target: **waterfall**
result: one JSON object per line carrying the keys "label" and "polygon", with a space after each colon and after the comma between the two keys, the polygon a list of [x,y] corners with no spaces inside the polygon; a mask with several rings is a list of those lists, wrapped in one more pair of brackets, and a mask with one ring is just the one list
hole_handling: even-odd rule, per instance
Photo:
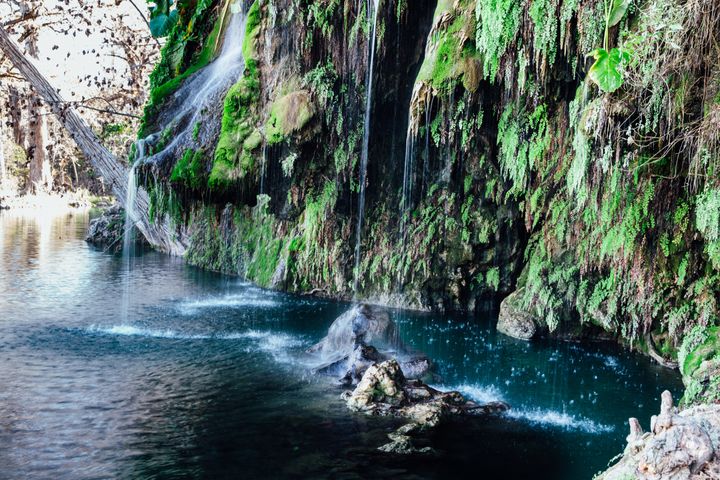
{"label": "waterfall", "polygon": [[267,143],[263,141],[262,152],[261,168],[260,189],[260,195],[265,194],[265,183],[267,164]]}
{"label": "waterfall", "polygon": [[[53,149],[48,149],[47,145],[42,145],[45,150],[45,154],[43,158],[41,173],[41,182],[42,188],[48,193],[52,191],[53,185],[53,179],[51,166]],[[48,124],[48,120],[46,116],[42,114],[40,121],[41,121],[42,137],[45,142],[49,142],[51,138],[49,133]]]}
{"label": "waterfall", "polygon": [[368,17],[368,20],[372,19],[372,25],[371,36],[369,40],[368,57],[368,70],[366,82],[366,101],[364,119],[364,128],[360,167],[359,186],[360,190],[359,195],[358,220],[356,236],[355,257],[355,265],[353,289],[357,291],[358,278],[361,256],[361,243],[365,204],[365,186],[367,173],[369,150],[370,128],[372,101],[373,73],[376,39],[377,18],[379,7],[379,0],[367,0],[368,9],[366,13]]}
{"label": "waterfall", "polygon": [[4,140],[2,136],[2,129],[0,129],[0,187],[2,187],[5,181],[6,177],[6,162],[4,152]]}
{"label": "waterfall", "polygon": [[408,121],[408,127],[407,131],[405,149],[402,192],[400,206],[401,219],[400,228],[400,236],[403,246],[405,242],[405,232],[409,215],[412,207],[413,189],[414,185],[413,178],[413,174],[415,151],[415,135],[413,130],[412,119]]}
{"label": "waterfall", "polygon": [[423,196],[427,187],[430,173],[429,161],[430,159],[430,140],[431,134],[430,119],[432,104],[432,96],[428,95],[426,99],[425,112],[425,155],[423,161],[423,179],[422,188]]}
{"label": "waterfall", "polygon": [[146,144],[145,140],[140,140],[136,142],[136,159],[128,174],[126,199],[125,208],[125,217],[122,256],[122,261],[124,269],[122,306],[121,317],[123,324],[127,324],[130,296],[130,276],[132,269],[132,263],[135,252],[135,227],[136,223],[139,219],[135,210],[138,189],[137,184],[136,168],[145,158],[145,149]]}
{"label": "waterfall", "polygon": [[247,13],[244,7],[239,13],[230,13],[230,20],[225,33],[220,53],[214,61],[198,73],[188,79],[177,91],[173,97],[181,102],[166,125],[178,125],[182,124],[182,128],[174,132],[172,141],[155,155],[166,153],[174,153],[177,147],[186,147],[194,143],[198,143],[194,134],[197,128],[209,128],[203,121],[203,115],[215,107],[215,103],[221,101],[227,91],[242,75],[245,67],[242,51],[242,47],[245,30]]}

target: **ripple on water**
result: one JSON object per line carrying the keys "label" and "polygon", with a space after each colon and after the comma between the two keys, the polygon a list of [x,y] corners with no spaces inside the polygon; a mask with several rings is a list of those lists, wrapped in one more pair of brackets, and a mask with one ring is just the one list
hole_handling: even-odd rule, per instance
{"label": "ripple on water", "polygon": [[478,403],[487,403],[497,401],[505,401],[502,393],[498,388],[493,385],[463,384],[450,386],[442,385],[433,386],[433,388],[444,391],[458,391],[466,397]]}
{"label": "ripple on water", "polygon": [[252,289],[257,291],[249,290],[245,292],[237,294],[231,294],[220,296],[216,296],[181,302],[178,306],[179,312],[184,315],[193,315],[204,309],[233,308],[242,307],[265,308],[270,308],[279,306],[280,304],[277,300],[273,299],[271,293],[263,292],[258,289]]}
{"label": "ripple on water", "polygon": [[147,328],[130,325],[116,325],[107,327],[92,325],[84,330],[88,333],[93,334],[177,340],[218,340],[222,341],[239,340],[250,340],[250,344],[245,350],[249,352],[265,352],[270,354],[278,361],[285,363],[292,362],[291,351],[308,345],[308,341],[304,337],[277,332],[254,330],[249,330],[242,332],[210,333],[185,333],[170,329],[157,329]]}
{"label": "ripple on water", "polygon": [[567,431],[579,431],[591,434],[598,434],[609,433],[615,430],[613,426],[603,424],[581,416],[577,416],[564,412],[535,408],[528,409],[524,408],[515,409],[511,409],[505,413],[507,417],[527,422],[540,427],[557,428]]}

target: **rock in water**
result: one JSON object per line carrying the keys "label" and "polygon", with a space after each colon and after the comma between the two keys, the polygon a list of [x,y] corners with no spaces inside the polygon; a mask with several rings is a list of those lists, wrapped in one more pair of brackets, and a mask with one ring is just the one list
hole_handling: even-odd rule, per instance
{"label": "rock in water", "polygon": [[357,384],[369,366],[396,356],[403,371],[409,378],[423,378],[431,375],[432,362],[422,354],[410,353],[400,339],[398,328],[385,310],[379,307],[360,305],[353,308],[336,319],[330,327],[327,336],[307,351],[318,356],[319,365],[314,368],[316,372],[340,377],[342,384],[348,386]]}
{"label": "rock in water", "polygon": [[484,406],[467,400],[458,392],[442,392],[431,387],[418,380],[406,380],[398,360],[393,359],[370,366],[355,389],[344,394],[347,405],[351,410],[369,414],[398,416],[411,421],[389,435],[391,442],[380,447],[381,451],[403,454],[420,452],[427,453],[433,451],[427,447],[418,449],[414,445],[412,436],[435,427],[448,415],[474,415],[500,413],[508,409],[508,405],[501,402],[493,402]]}
{"label": "rock in water", "polygon": [[312,353],[318,353],[326,359],[330,360],[348,356],[352,354],[356,346],[361,345],[371,344],[380,349],[388,349],[402,352],[404,348],[399,337],[397,327],[384,309],[363,304],[353,308],[336,319],[330,327],[327,336],[308,350]]}
{"label": "rock in water", "polygon": [[665,390],[662,396],[661,412],[651,420],[651,431],[644,434],[636,418],[630,418],[630,434],[627,438],[628,444],[620,461],[596,478],[600,480],[620,480],[630,478],[641,480],[703,480],[720,478],[720,405],[705,405],[693,407],[680,412],[673,407],[671,394]]}
{"label": "rock in water", "polygon": [[522,307],[521,303],[522,289],[512,293],[501,302],[498,322],[497,327],[498,332],[522,340],[529,340],[534,337],[537,332],[537,325],[538,323],[532,314]]}
{"label": "rock in water", "polygon": [[367,369],[360,382],[352,393],[347,398],[347,404],[350,409],[356,411],[377,411],[383,413],[389,412],[392,407],[400,407],[408,402],[403,389],[405,378],[398,362],[393,359],[382,363],[373,365]]}
{"label": "rock in water", "polygon": [[[113,253],[117,253],[122,252],[125,221],[125,212],[119,204],[115,204],[103,211],[102,215],[92,220],[89,225],[87,235],[85,240],[89,243]],[[142,235],[141,236],[135,228],[136,242],[138,244],[147,243]]]}

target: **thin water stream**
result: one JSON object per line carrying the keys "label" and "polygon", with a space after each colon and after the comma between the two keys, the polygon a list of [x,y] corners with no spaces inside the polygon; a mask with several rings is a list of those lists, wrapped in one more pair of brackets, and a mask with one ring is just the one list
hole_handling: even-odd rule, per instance
{"label": "thin water stream", "polygon": [[369,145],[371,129],[371,118],[373,95],[373,90],[374,74],[373,76],[376,43],[377,35],[377,22],[379,6],[379,0],[367,0],[366,11],[367,17],[372,26],[368,46],[368,69],[366,81],[365,104],[363,131],[363,140],[360,163],[358,218],[356,237],[355,254],[354,285],[354,290],[357,291],[359,270],[361,259],[361,251],[362,231],[364,219],[365,207],[366,185],[367,171],[369,159]]}
{"label": "thin water stream", "polygon": [[[661,390],[682,391],[678,376],[641,357],[608,345],[515,341],[496,334],[492,315],[477,318],[391,310],[404,342],[435,360],[442,386],[458,389],[477,401],[503,399],[513,407],[506,416],[448,422],[431,437],[439,455],[407,458],[382,455],[376,449],[398,425],[394,420],[349,413],[331,379],[311,374],[302,352],[325,335],[331,322],[350,307],[344,304],[262,290],[239,280],[188,267],[181,259],[138,250],[128,271],[122,258],[88,247],[83,240],[88,214],[26,217],[8,210],[0,215],[0,478],[46,479],[285,478],[523,478],[565,480],[589,479],[624,447],[627,417],[636,416],[644,422],[657,412]],[[131,285],[126,320],[119,300],[126,285]]]}

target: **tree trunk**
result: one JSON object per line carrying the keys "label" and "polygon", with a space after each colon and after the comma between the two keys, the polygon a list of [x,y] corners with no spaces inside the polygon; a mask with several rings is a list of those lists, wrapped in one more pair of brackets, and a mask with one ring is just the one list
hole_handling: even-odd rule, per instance
{"label": "tree trunk", "polygon": [[25,189],[27,193],[37,193],[44,191],[43,180],[43,166],[46,160],[45,142],[44,133],[44,120],[41,110],[41,103],[39,98],[33,98],[28,103],[29,135],[28,139],[27,152],[29,159],[29,164],[28,181]]}
{"label": "tree trunk", "polygon": [[[119,202],[125,206],[128,197],[127,186],[127,178],[129,171],[109,150],[102,145],[98,137],[73,109],[68,107],[57,92],[22,53],[11,39],[4,28],[0,27],[0,48],[33,88],[47,103],[96,171],[112,189]],[[149,242],[160,249],[176,255],[183,255],[186,248],[179,236],[168,228],[165,223],[152,222],[148,215],[149,207],[149,199],[146,192],[141,189],[137,192],[134,210],[137,214],[136,225]]]}
{"label": "tree trunk", "polygon": [[4,131],[2,122],[0,122],[0,194],[2,193],[3,187],[7,174],[7,168],[5,154],[5,142]]}
{"label": "tree trunk", "polygon": [[15,144],[22,147],[25,143],[24,136],[24,132],[22,128],[22,111],[23,111],[21,103],[20,94],[14,86],[10,86],[9,89],[8,104],[9,116],[11,124],[13,136],[13,140]]}

